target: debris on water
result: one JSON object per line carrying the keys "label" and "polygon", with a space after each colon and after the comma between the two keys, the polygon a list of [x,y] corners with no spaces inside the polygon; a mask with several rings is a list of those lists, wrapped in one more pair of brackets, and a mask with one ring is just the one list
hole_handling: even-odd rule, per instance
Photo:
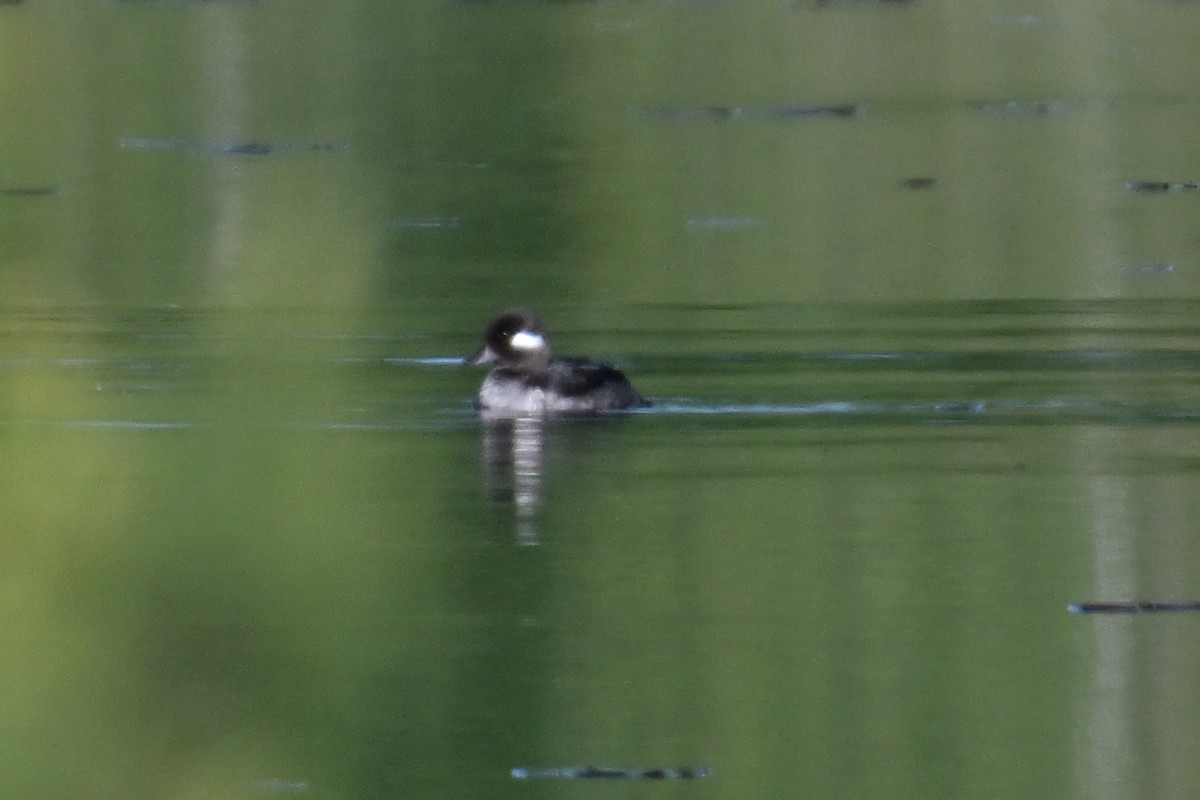
{"label": "debris on water", "polygon": [[996,101],[974,102],[970,104],[972,108],[988,114],[1002,116],[1055,116],[1068,110],[1069,105],[1066,101],[1056,100],[1002,100]]}
{"label": "debris on water", "polygon": [[0,187],[0,197],[10,197],[14,198],[23,197],[35,198],[36,197],[56,197],[61,195],[62,191],[58,187],[40,186],[27,186],[25,187]]}
{"label": "debris on water", "polygon": [[865,105],[855,104],[776,106],[647,106],[639,110],[648,117],[668,122],[686,122],[797,119],[820,117],[833,117],[848,118],[865,114]]}
{"label": "debris on water", "polygon": [[1168,262],[1157,262],[1146,264],[1135,264],[1125,265],[1120,268],[1120,273],[1124,275],[1139,277],[1155,277],[1173,274],[1178,268],[1176,264]]}
{"label": "debris on water", "polygon": [[511,770],[512,777],[519,780],[532,779],[553,778],[574,780],[583,779],[671,780],[688,780],[710,778],[713,774],[711,767],[697,766],[638,768],[631,769],[588,765],[584,766],[550,767],[516,767]]}
{"label": "debris on water", "polygon": [[1138,193],[1157,193],[1195,191],[1200,189],[1200,182],[1190,181],[1166,181],[1137,180],[1125,182],[1124,186],[1127,191]]}
{"label": "debris on water", "polygon": [[409,231],[414,230],[432,230],[456,228],[461,224],[461,218],[457,216],[431,216],[429,217],[409,217],[397,219],[389,223],[389,227],[395,230]]}
{"label": "debris on water", "polygon": [[1141,601],[1108,601],[1073,603],[1068,605],[1068,609],[1071,613],[1080,614],[1112,614],[1151,613],[1189,611],[1200,611],[1200,601],[1159,601],[1143,600]]}
{"label": "debris on water", "polygon": [[161,6],[180,5],[213,5],[217,4],[228,5],[256,6],[261,4],[264,0],[104,0],[113,5],[148,6],[157,5]]}
{"label": "debris on water", "polygon": [[907,177],[901,181],[901,187],[912,190],[920,190],[932,188],[938,185],[939,181],[937,177],[921,176]]}
{"label": "debris on water", "polygon": [[851,117],[858,116],[865,112],[865,106],[861,104],[845,104],[841,105],[817,106],[788,106],[768,107],[762,110],[766,116],[780,118],[797,118],[817,116]]}
{"label": "debris on water", "polygon": [[1033,14],[1016,14],[998,16],[991,19],[991,23],[999,27],[1044,28],[1060,28],[1065,26],[1062,18],[1051,16],[1041,16]]}
{"label": "debris on water", "polygon": [[303,142],[234,141],[230,142],[196,140],[186,138],[123,138],[118,141],[118,147],[125,149],[176,151],[192,154],[226,156],[254,156],[341,152],[351,149],[347,143],[329,141]]}
{"label": "debris on water", "polygon": [[740,229],[759,227],[763,220],[752,217],[719,216],[703,217],[687,219],[686,226],[691,229],[708,230],[717,230]]}
{"label": "debris on water", "polygon": [[903,5],[915,2],[915,0],[811,0],[816,7],[824,7],[836,5]]}

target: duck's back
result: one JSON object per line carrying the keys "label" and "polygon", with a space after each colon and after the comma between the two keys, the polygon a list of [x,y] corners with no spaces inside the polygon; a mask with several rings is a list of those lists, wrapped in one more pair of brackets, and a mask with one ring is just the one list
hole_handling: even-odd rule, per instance
{"label": "duck's back", "polygon": [[547,406],[554,410],[598,411],[620,409],[646,405],[645,401],[620,371],[610,365],[585,358],[556,358],[550,364],[546,374]]}

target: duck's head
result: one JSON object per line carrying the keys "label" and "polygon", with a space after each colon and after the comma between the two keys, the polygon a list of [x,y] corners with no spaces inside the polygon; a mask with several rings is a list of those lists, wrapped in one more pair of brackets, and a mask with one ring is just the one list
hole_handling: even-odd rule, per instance
{"label": "duck's head", "polygon": [[546,364],[550,358],[550,349],[541,323],[537,316],[530,311],[518,308],[505,311],[493,318],[486,327],[481,348],[464,362],[469,365],[493,365],[515,368],[534,368]]}

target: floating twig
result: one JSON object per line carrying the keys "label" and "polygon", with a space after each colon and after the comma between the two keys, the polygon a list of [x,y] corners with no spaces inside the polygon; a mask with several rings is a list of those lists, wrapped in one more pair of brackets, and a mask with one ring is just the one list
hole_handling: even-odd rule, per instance
{"label": "floating twig", "polygon": [[1071,613],[1082,614],[1114,614],[1153,613],[1187,611],[1200,611],[1200,601],[1156,601],[1145,600],[1141,601],[1095,601],[1069,604],[1068,609]]}
{"label": "floating twig", "polygon": [[[0,197],[26,197],[30,198],[39,197],[56,197],[62,194],[61,190],[55,187],[49,186],[18,186],[10,187],[0,188]],[[0,0],[0,4],[4,1]]]}
{"label": "floating twig", "polygon": [[204,155],[227,156],[258,156],[340,152],[349,150],[348,143],[331,141],[299,142],[237,141],[223,142],[181,138],[124,138],[117,141],[120,149],[175,151]]}
{"label": "floating twig", "polygon": [[1135,180],[1124,183],[1126,190],[1136,193],[1157,193],[1193,191],[1200,190],[1200,183],[1193,181],[1165,181]]}
{"label": "floating twig", "polygon": [[585,766],[550,767],[516,767],[511,770],[512,777],[520,780],[547,778],[571,779],[680,780],[701,779],[711,777],[713,773],[712,768],[701,766],[638,768],[621,768],[589,765]]}
{"label": "floating twig", "polygon": [[820,105],[742,106],[650,106],[639,109],[644,115],[662,121],[679,123],[713,121],[766,120],[791,120],[823,117],[850,118],[862,115],[867,110],[864,104],[848,104]]}

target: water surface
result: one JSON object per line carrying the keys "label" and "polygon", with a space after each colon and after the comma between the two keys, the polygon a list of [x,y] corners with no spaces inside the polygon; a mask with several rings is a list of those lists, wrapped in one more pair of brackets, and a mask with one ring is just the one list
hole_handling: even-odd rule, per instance
{"label": "water surface", "polygon": [[[1195,224],[1198,7],[1188,3],[779,2],[752,9],[724,2],[194,2],[0,3],[0,99],[10,126],[0,149],[0,505],[5,510],[0,785],[9,797],[543,797],[599,792],[771,797],[1194,797],[1199,786],[1195,614],[1073,615],[1069,603],[1196,601],[1200,323]],[[560,351],[612,359],[655,404],[632,414],[487,427],[470,406],[481,375],[461,366],[490,314],[516,302],[538,309]]]}

